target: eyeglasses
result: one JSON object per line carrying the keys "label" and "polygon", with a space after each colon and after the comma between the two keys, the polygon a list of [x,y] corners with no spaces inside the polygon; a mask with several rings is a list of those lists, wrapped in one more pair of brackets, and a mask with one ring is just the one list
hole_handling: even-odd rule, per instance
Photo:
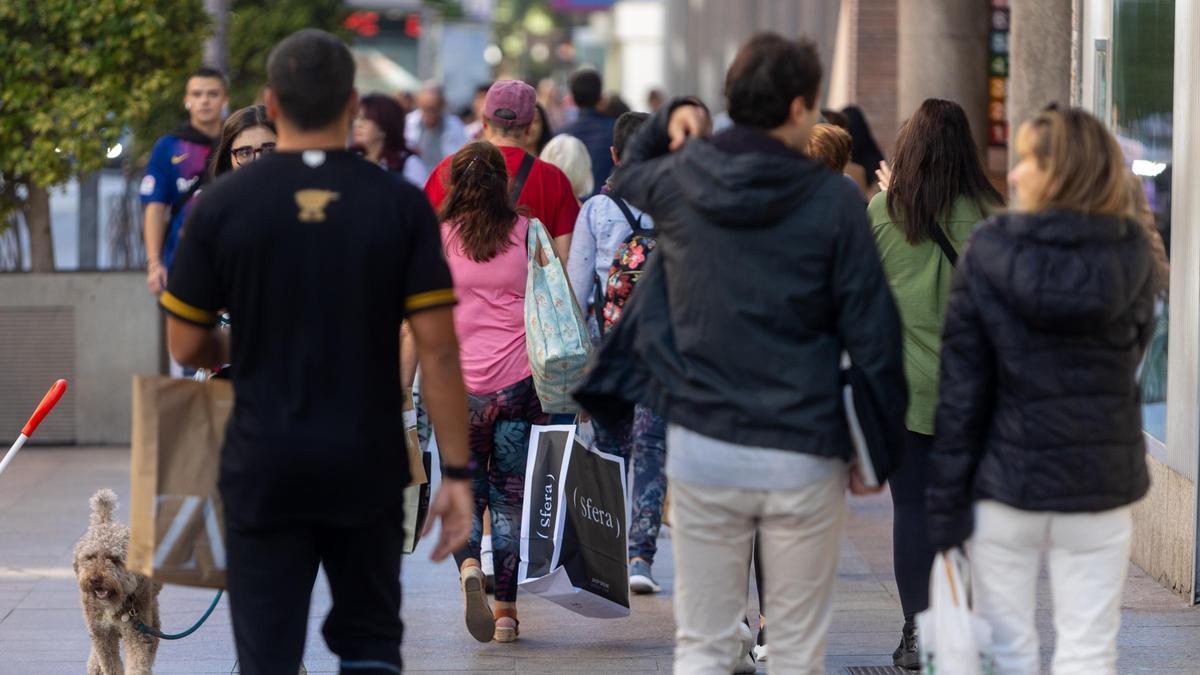
{"label": "eyeglasses", "polygon": [[266,142],[257,147],[247,145],[231,149],[231,155],[240,162],[245,162],[258,159],[260,155],[269,154],[274,152],[276,144],[273,142]]}

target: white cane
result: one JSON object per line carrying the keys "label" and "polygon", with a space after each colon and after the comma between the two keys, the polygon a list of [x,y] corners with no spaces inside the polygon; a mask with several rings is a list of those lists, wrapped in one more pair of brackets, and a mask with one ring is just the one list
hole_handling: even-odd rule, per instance
{"label": "white cane", "polygon": [[59,379],[53,384],[23,428],[19,436],[0,462],[0,474],[2,474],[12,460],[48,414],[59,401],[67,390],[67,380]]}

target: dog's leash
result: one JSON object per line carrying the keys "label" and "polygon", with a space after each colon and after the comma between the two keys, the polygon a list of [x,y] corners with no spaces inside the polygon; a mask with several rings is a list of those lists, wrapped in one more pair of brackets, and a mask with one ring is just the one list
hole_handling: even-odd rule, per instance
{"label": "dog's leash", "polygon": [[219,590],[208,609],[194,625],[188,629],[178,634],[167,634],[146,625],[139,619],[136,609],[131,608],[127,615],[127,620],[133,620],[135,629],[140,632],[146,634],[162,639],[169,640],[177,640],[187,637],[196,631],[210,616],[219,602],[223,594],[223,590]]}

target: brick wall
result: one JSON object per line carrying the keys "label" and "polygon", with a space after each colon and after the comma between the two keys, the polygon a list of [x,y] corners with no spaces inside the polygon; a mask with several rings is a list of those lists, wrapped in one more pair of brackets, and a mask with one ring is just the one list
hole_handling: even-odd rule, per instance
{"label": "brick wall", "polygon": [[843,0],[849,7],[845,15],[851,20],[850,87],[852,101],[862,108],[871,126],[873,135],[885,154],[890,157],[901,115],[897,110],[898,57],[897,0]]}

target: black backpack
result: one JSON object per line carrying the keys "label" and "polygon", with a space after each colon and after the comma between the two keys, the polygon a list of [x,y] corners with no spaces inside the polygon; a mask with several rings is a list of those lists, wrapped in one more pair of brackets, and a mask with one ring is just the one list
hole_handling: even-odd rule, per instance
{"label": "black backpack", "polygon": [[627,204],[619,197],[608,195],[620,209],[633,231],[617,248],[606,279],[596,278],[593,305],[593,312],[602,335],[621,318],[623,308],[640,278],[650,254],[656,246],[657,232],[652,228],[642,228],[640,217],[635,217]]}

